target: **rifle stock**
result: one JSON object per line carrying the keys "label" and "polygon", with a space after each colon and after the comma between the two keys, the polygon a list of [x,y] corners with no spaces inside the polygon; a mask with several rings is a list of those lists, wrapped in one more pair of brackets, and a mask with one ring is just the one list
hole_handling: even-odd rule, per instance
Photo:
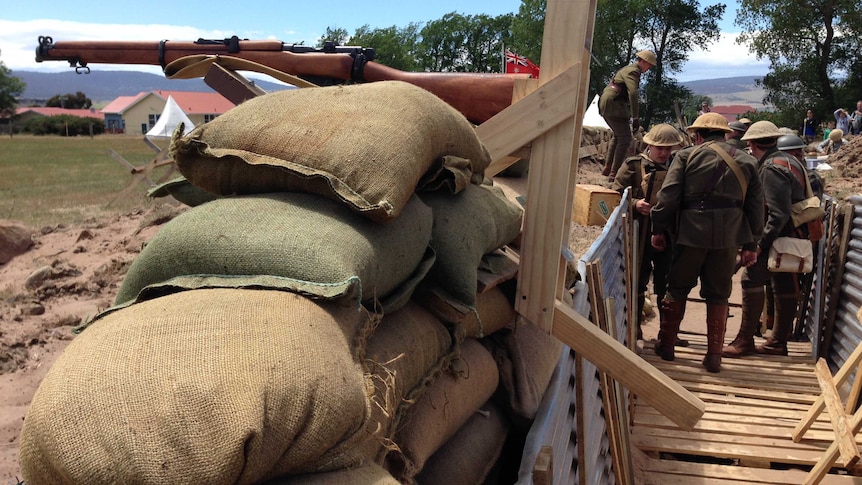
{"label": "rifle stock", "polygon": [[329,44],[320,49],[288,44],[273,40],[240,40],[236,36],[224,40],[172,41],[61,41],[55,43],[51,37],[39,37],[39,45],[36,50],[36,62],[53,60],[66,61],[79,72],[89,72],[88,64],[125,64],[165,66],[183,57],[199,55],[228,55],[249,60],[292,75],[304,78],[326,78],[341,82],[370,82],[393,80],[411,83],[433,93],[461,112],[471,122],[480,124],[511,104],[514,80],[528,75],[481,73],[406,72],[373,62],[374,50],[355,47],[339,47]]}

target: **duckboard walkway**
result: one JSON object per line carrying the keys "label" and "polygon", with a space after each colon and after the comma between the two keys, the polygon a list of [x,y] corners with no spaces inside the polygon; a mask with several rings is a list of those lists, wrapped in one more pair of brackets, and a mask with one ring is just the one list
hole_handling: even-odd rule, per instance
{"label": "duckboard walkway", "polygon": [[[720,374],[707,373],[701,362],[706,350],[706,337],[702,335],[684,334],[691,344],[686,348],[676,347],[676,360],[668,362],[655,355],[652,342],[646,342],[640,356],[693,393],[706,404],[706,413],[693,430],[684,431],[635,396],[632,417],[631,440],[636,466],[642,473],[638,483],[659,485],[713,483],[795,484],[803,483],[807,474],[835,439],[827,414],[823,412],[799,444],[791,440],[792,431],[821,393],[814,371],[810,342],[790,342],[788,356],[751,356],[735,359],[723,358]],[[846,470],[840,460],[821,483],[828,484],[862,483],[858,470]]]}

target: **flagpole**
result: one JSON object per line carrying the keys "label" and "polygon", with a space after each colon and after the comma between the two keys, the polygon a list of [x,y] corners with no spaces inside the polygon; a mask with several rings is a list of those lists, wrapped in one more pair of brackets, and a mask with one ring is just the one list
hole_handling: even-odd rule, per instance
{"label": "flagpole", "polygon": [[506,73],[505,58],[505,44],[501,42],[501,73]]}

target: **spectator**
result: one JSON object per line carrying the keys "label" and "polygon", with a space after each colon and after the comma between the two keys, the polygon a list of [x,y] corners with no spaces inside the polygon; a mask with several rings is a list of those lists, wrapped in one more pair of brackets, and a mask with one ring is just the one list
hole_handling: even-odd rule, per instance
{"label": "spectator", "polygon": [[802,131],[802,137],[805,143],[810,143],[814,142],[817,134],[818,121],[814,118],[812,110],[808,110],[806,117],[803,121]]}
{"label": "spectator", "polygon": [[834,116],[836,120],[836,129],[842,130],[842,134],[850,132],[850,119],[846,110],[840,108],[834,111]]}
{"label": "spectator", "polygon": [[843,137],[844,133],[840,129],[836,128],[831,131],[828,139],[817,145],[817,152],[821,154],[830,155],[838,151],[843,145],[845,141]]}
{"label": "spectator", "polygon": [[858,100],[856,104],[856,108],[850,116],[850,133],[853,135],[859,135],[862,131],[862,100]]}
{"label": "spectator", "polygon": [[705,113],[711,112],[711,109],[708,102],[707,101],[703,101],[701,105],[701,110],[697,112],[697,116],[700,116]]}
{"label": "spectator", "polygon": [[829,135],[832,130],[835,129],[835,122],[830,120],[827,124],[827,128],[824,129],[824,133],[823,138],[824,141],[829,139]]}
{"label": "spectator", "polygon": [[615,73],[610,83],[604,89],[599,100],[599,114],[604,118],[614,135],[609,148],[608,156],[602,174],[608,176],[612,181],[628,153],[632,140],[632,132],[639,130],[639,86],[641,74],[647,71],[655,65],[657,61],[654,53],[648,50],[641,50],[636,55],[636,61],[622,68]]}

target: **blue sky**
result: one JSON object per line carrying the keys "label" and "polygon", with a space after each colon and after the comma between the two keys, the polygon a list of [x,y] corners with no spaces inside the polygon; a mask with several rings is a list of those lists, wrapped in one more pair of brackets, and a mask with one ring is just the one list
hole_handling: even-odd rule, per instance
{"label": "blue sky", "polygon": [[[213,2],[152,0],[145,2],[122,0],[100,1],[82,9],[81,3],[63,0],[31,1],[8,4],[0,15],[0,59],[12,70],[44,70],[57,71],[69,68],[64,62],[35,63],[34,55],[38,35],[51,36],[56,40],[194,40],[198,38],[224,38],[232,35],[252,39],[277,39],[287,43],[314,44],[327,27],[341,27],[352,33],[356,28],[367,24],[372,28],[393,26],[403,27],[412,22],[422,23],[440,18],[447,13],[500,15],[506,13],[517,13],[521,0],[475,0],[463,1],[441,0],[376,0],[372,2],[333,0],[324,2],[259,0],[247,2]],[[694,53],[684,72],[675,74],[678,80],[684,81],[745,75],[761,75],[767,72],[766,63],[757,61],[747,53],[745,47],[734,45],[734,21],[736,5],[735,0],[728,2],[727,12],[720,24],[723,33],[722,40],[707,51]],[[92,65],[94,69],[136,69],[159,73],[156,67]],[[703,1],[702,6],[718,3],[714,1]]]}

